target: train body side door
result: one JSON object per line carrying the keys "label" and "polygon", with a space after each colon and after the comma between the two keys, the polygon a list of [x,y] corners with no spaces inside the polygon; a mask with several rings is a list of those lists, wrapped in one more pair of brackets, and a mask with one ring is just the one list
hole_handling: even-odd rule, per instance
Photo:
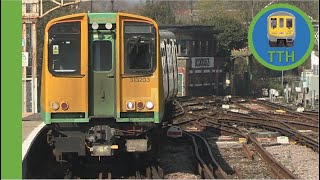
{"label": "train body side door", "polygon": [[90,111],[91,116],[114,117],[115,101],[115,80],[114,76],[115,70],[114,71],[115,61],[114,63],[115,56],[114,52],[115,40],[114,42],[115,34],[110,31],[101,31],[93,34],[93,40],[91,44],[91,56],[92,60],[91,69],[91,78],[90,87],[92,87],[91,92],[91,97],[89,97],[91,101]]}

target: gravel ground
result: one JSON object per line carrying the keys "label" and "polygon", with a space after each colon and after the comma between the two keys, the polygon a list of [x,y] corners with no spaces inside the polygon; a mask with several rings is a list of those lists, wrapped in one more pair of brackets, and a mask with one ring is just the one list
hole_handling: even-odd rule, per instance
{"label": "gravel ground", "polygon": [[164,173],[164,179],[201,179],[201,177],[200,176],[196,174],[194,164],[195,166],[195,161],[193,157],[192,146],[188,144],[179,142],[177,141],[168,141],[162,148],[160,151],[160,160],[159,164],[162,169],[163,169]]}
{"label": "gravel ground", "polygon": [[266,147],[267,151],[278,161],[279,161],[291,171],[300,178],[305,179],[319,179],[319,154],[304,146],[298,145],[279,145],[281,146],[276,146]]}
{"label": "gravel ground", "polygon": [[198,175],[187,173],[177,172],[175,173],[171,173],[164,176],[164,179],[201,179]]}
{"label": "gravel ground", "polygon": [[270,110],[264,106],[258,105],[260,104],[252,103],[247,104],[249,103],[243,103],[242,105],[253,110],[263,112],[270,112]]}
{"label": "gravel ground", "polygon": [[[240,173],[244,179],[272,179],[272,175],[266,163],[257,155],[255,155],[253,160],[248,160],[245,156],[241,144],[220,144],[216,147],[218,147],[219,153],[215,152],[215,154],[219,154],[220,152],[220,156],[232,167],[236,166],[240,171]],[[216,145],[212,144],[214,148],[214,146]],[[219,160],[220,162],[221,164],[221,160]],[[249,148],[253,149],[252,147]]]}

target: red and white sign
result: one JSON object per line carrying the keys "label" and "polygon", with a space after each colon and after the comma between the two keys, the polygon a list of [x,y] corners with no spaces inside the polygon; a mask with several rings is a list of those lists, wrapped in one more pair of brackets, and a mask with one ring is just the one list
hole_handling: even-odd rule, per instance
{"label": "red and white sign", "polygon": [[176,126],[172,126],[168,129],[167,134],[167,136],[170,137],[177,138],[182,137],[182,131],[180,127]]}

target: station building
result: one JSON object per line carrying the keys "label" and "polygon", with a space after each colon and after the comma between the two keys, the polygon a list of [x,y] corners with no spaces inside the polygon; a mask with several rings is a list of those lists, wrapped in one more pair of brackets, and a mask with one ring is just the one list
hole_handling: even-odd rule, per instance
{"label": "station building", "polygon": [[174,33],[176,37],[177,41],[178,55],[178,75],[179,91],[178,96],[197,95],[224,95],[225,77],[225,73],[223,69],[224,62],[225,58],[217,56],[216,43],[217,43],[215,35],[219,32],[215,31],[213,26],[177,25],[167,25],[165,26],[160,26],[160,29],[165,29],[170,31]]}

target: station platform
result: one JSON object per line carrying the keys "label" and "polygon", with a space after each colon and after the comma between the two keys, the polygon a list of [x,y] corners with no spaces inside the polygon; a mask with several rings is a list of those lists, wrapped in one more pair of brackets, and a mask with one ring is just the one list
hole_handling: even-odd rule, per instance
{"label": "station platform", "polygon": [[38,113],[35,114],[25,115],[26,116],[22,118],[22,142],[25,141],[25,140],[32,131],[42,123],[43,123],[41,119],[41,115]]}
{"label": "station platform", "polygon": [[40,113],[37,113],[33,114],[23,115],[22,120],[22,160],[24,159],[30,148],[32,144],[37,137],[44,128],[46,126],[42,121]]}

